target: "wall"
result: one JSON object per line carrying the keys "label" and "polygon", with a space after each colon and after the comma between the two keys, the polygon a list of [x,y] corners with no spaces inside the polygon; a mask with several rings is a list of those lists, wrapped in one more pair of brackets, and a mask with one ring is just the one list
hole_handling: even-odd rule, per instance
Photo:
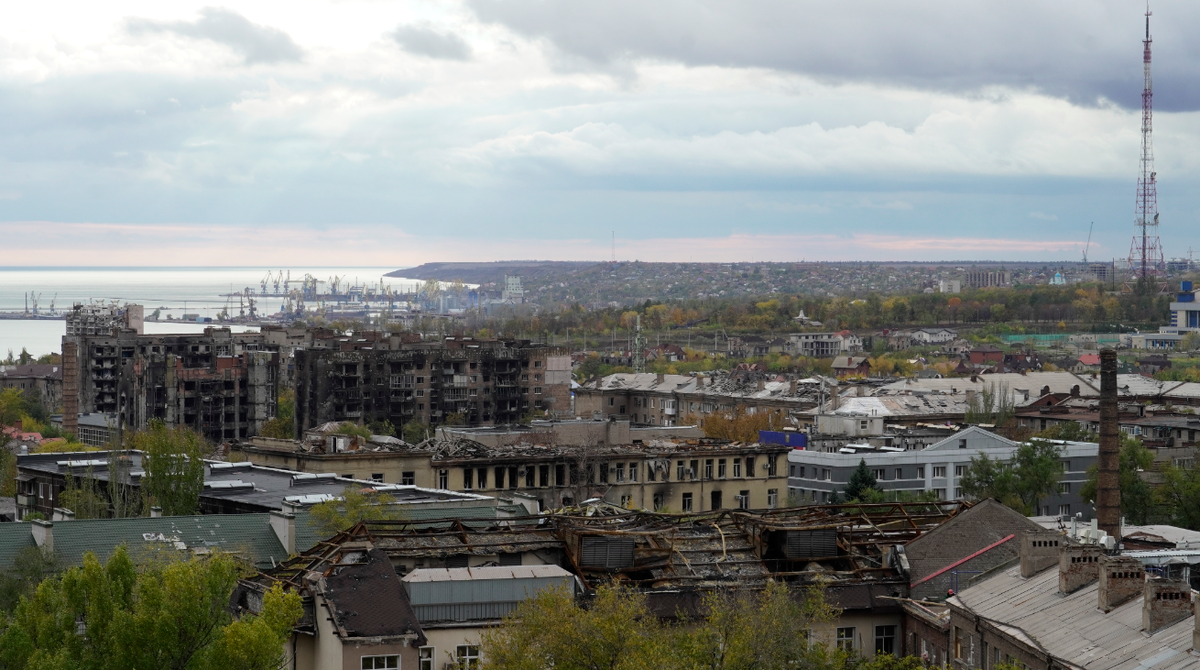
{"label": "wall", "polygon": [[836,628],[855,627],[855,648],[864,658],[873,658],[875,654],[875,626],[895,626],[894,648],[897,654],[901,653],[903,642],[903,617],[900,613],[890,614],[875,614],[846,611],[836,620],[827,625],[814,626],[812,633],[814,640],[824,644],[831,650],[835,648]]}

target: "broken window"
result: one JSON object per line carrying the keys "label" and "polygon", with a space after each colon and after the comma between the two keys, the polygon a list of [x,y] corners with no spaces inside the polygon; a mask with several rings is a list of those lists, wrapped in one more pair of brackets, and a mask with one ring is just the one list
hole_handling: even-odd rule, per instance
{"label": "broken window", "polygon": [[474,472],[473,468],[465,468],[463,472],[463,488],[469,490],[473,488],[473,474]]}
{"label": "broken window", "polygon": [[754,458],[750,457],[745,458],[746,476],[749,477],[755,477],[754,464],[755,466]]}
{"label": "broken window", "polygon": [[619,463],[615,466],[616,476],[616,483],[623,483],[625,480],[625,463]]}
{"label": "broken window", "polygon": [[778,489],[768,489],[767,494],[767,509],[773,509],[778,507]]}
{"label": "broken window", "polygon": [[733,477],[737,478],[742,476],[742,464],[740,458],[736,458],[732,460],[733,473]]}
{"label": "broken window", "polygon": [[854,642],[855,632],[855,627],[838,627],[836,630],[836,648],[840,650],[851,651],[855,648]]}
{"label": "broken window", "polygon": [[719,459],[718,464],[718,478],[726,479],[727,471],[727,467],[726,459]]}
{"label": "broken window", "polygon": [[786,531],[784,553],[787,558],[794,560],[836,557],[838,553],[836,529],[820,529],[818,530],[794,530]]}
{"label": "broken window", "polygon": [[750,490],[743,490],[739,492],[738,499],[740,509],[750,509]]}
{"label": "broken window", "polygon": [[705,479],[713,479],[713,459],[705,459],[704,476]]}
{"label": "broken window", "polygon": [[639,467],[637,462],[630,462],[629,465],[629,482],[638,482],[638,471]]}
{"label": "broken window", "polygon": [[682,502],[682,512],[693,512],[693,494],[689,492],[683,493],[681,498]]}
{"label": "broken window", "polygon": [[411,471],[402,472],[401,483],[403,485],[415,485],[415,472]]}

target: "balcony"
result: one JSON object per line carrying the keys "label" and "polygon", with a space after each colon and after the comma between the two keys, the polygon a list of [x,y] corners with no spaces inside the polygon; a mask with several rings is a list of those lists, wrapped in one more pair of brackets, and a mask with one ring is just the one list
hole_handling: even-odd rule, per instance
{"label": "balcony", "polygon": [[35,503],[35,495],[16,494],[16,505],[19,507],[33,507]]}

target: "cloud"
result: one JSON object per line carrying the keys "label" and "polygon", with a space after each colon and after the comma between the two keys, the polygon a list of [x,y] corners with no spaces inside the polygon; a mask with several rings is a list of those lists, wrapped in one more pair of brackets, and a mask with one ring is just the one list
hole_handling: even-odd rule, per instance
{"label": "cloud", "polygon": [[1034,211],[1029,214],[1030,218],[1048,221],[1057,221],[1059,217],[1057,215],[1049,214],[1039,211]]}
{"label": "cloud", "polygon": [[207,40],[226,46],[242,56],[246,64],[298,61],[303,58],[304,52],[287,33],[277,28],[253,23],[240,14],[228,9],[216,7],[206,7],[199,10],[200,17],[193,21],[156,21],[139,18],[128,18],[125,27],[131,34],[170,33],[193,39]]}
{"label": "cloud", "polygon": [[400,25],[389,35],[404,51],[414,54],[439,59],[467,61],[471,58],[471,49],[467,42],[459,35],[451,32],[439,32],[429,27],[413,25]]}
{"label": "cloud", "polygon": [[[1024,0],[1005,2],[966,3],[955,0],[863,0],[833,4],[822,0],[597,0],[574,2],[551,0],[467,0],[480,19],[550,46],[552,54],[564,54],[604,72],[616,64],[643,60],[679,62],[691,66],[760,67],[805,74],[835,82],[882,82],[922,89],[977,94],[990,86],[1037,90],[1089,106],[1111,101],[1130,109],[1140,106],[1143,8],[1120,0],[1065,0],[1053,3]],[[1194,86],[1194,73],[1200,65],[1200,52],[1194,49],[1189,27],[1200,23],[1200,4],[1179,0],[1161,0],[1155,4],[1155,104],[1166,110],[1200,110],[1200,88]]]}

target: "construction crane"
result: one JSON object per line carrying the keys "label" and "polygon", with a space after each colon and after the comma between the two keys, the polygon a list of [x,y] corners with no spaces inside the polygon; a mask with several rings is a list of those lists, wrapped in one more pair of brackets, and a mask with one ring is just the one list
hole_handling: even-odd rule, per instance
{"label": "construction crane", "polygon": [[1094,225],[1093,221],[1089,226],[1089,232],[1087,242],[1083,251],[1083,255],[1082,262],[1086,265],[1088,262],[1088,251],[1090,247],[1090,238],[1091,238]]}

